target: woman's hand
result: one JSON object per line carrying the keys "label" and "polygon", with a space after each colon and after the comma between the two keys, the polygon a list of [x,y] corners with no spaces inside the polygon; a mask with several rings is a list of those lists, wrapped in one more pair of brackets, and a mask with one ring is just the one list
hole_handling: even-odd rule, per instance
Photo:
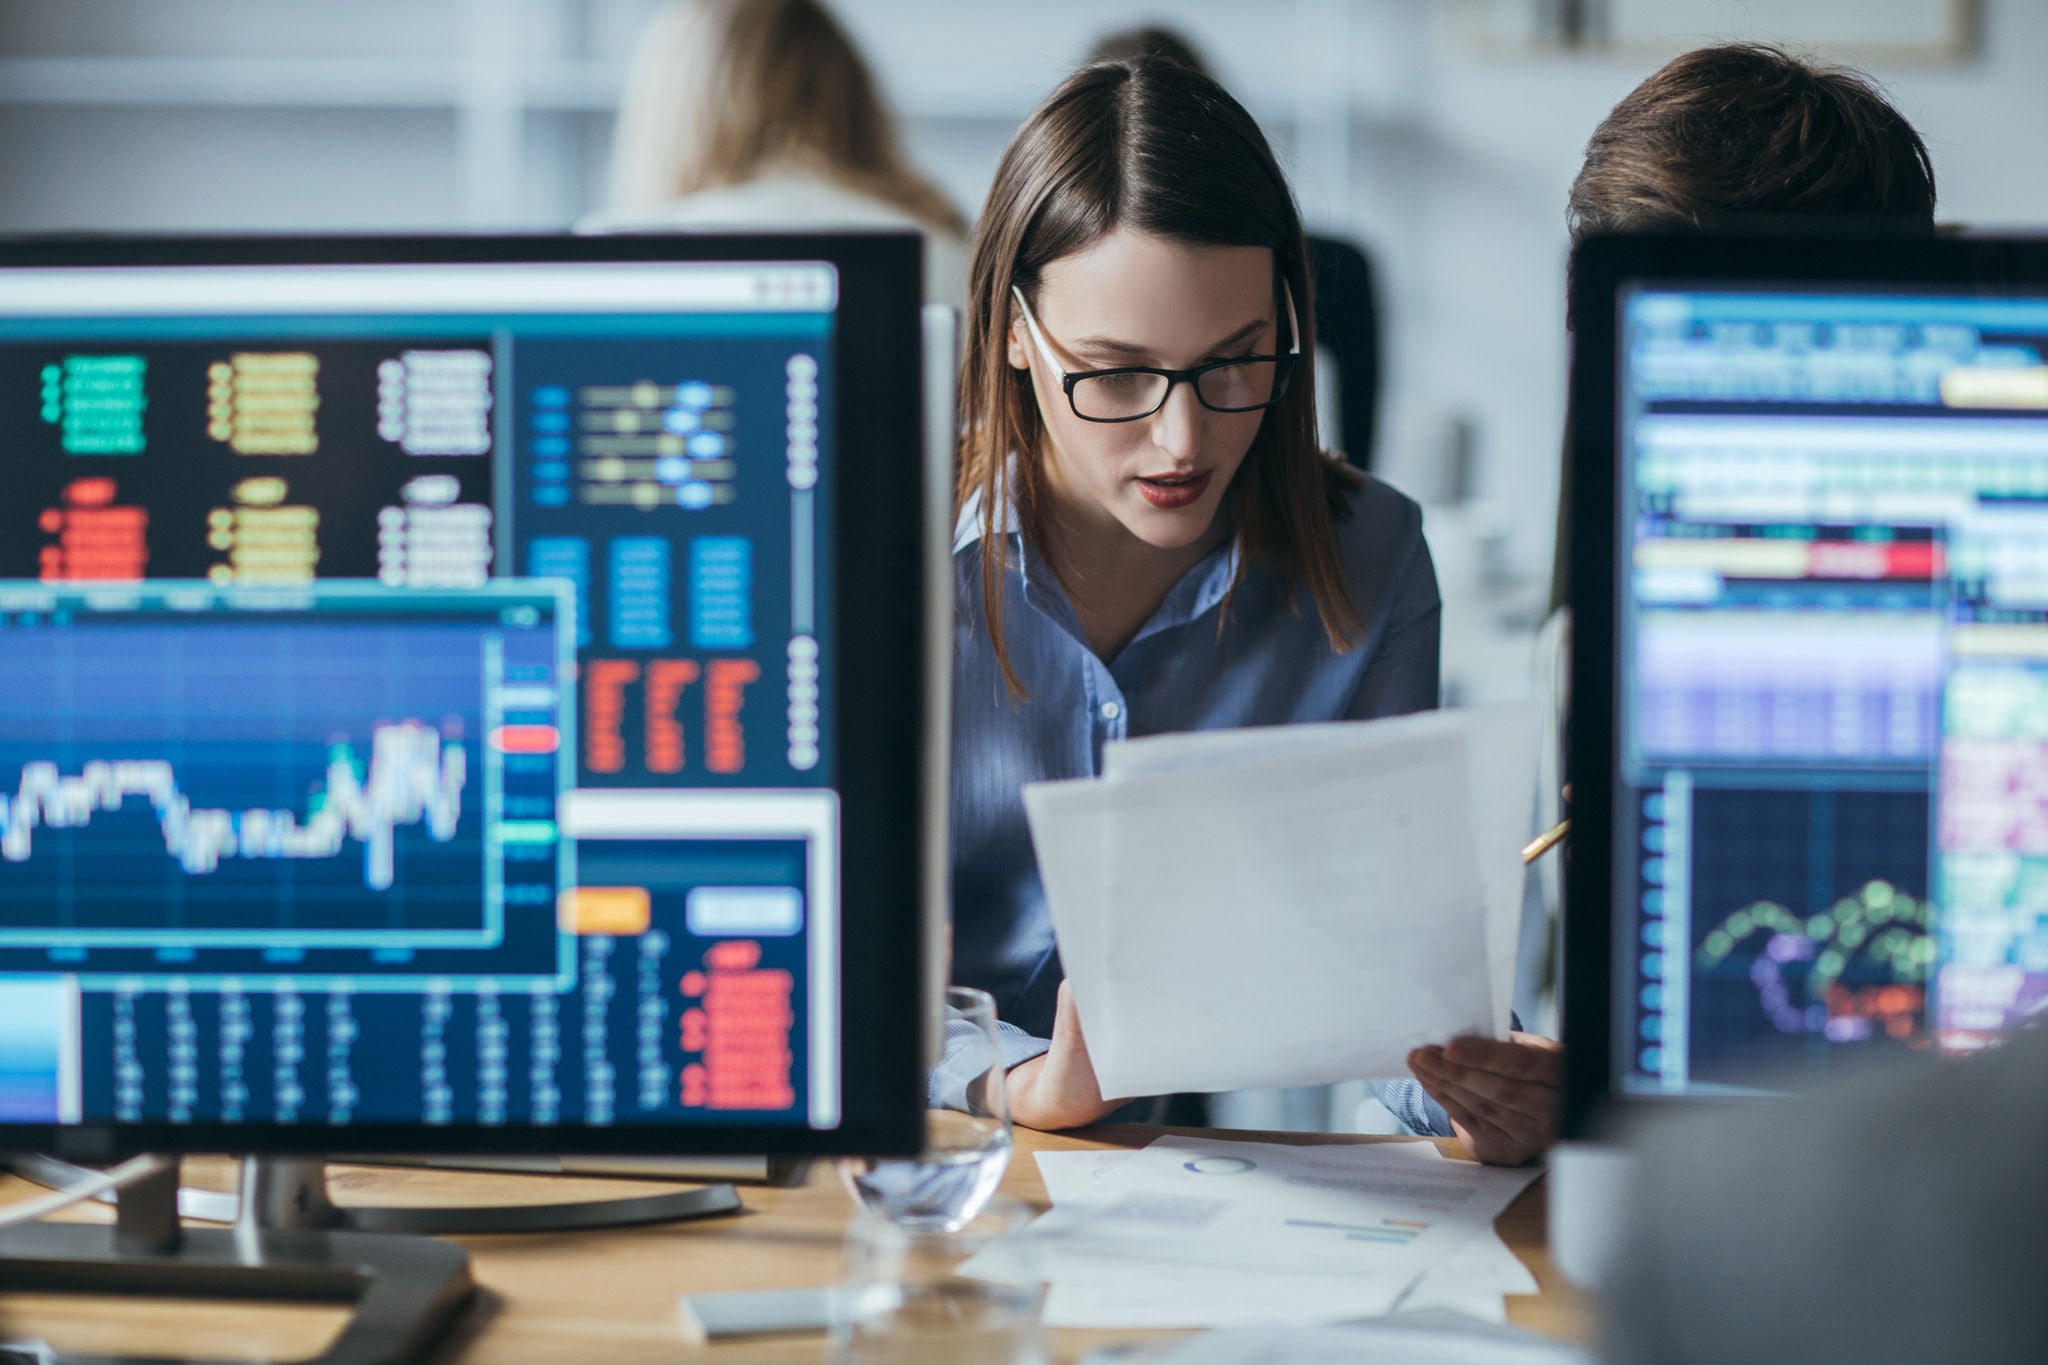
{"label": "woman's hand", "polygon": [[1122,1102],[1104,1099],[1089,1056],[1069,984],[1063,980],[1059,988],[1050,1050],[1011,1069],[1007,1074],[1006,1091],[1013,1121],[1033,1129],[1052,1130],[1080,1127],[1097,1121]]}
{"label": "woman's hand", "polygon": [[1546,1151],[1556,1140],[1562,1064],[1562,1044],[1537,1035],[1514,1031],[1506,1041],[1468,1037],[1455,1039],[1446,1046],[1419,1047],[1408,1056],[1411,1069],[1424,1090],[1448,1112],[1456,1131],[1476,1160],[1495,1165],[1519,1165]]}

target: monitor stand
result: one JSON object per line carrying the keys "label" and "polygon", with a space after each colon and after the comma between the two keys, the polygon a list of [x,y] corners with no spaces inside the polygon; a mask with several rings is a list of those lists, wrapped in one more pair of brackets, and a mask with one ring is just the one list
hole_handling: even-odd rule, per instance
{"label": "monitor stand", "polygon": [[[0,1283],[12,1291],[49,1291],[77,1294],[186,1296],[354,1303],[355,1313],[327,1351],[306,1365],[400,1365],[417,1359],[466,1304],[474,1290],[466,1252],[434,1239],[329,1230],[300,1218],[291,1198],[249,1200],[231,1229],[185,1229],[179,1221],[176,1162],[119,1193],[114,1225],[44,1223],[0,1230]],[[265,1179],[260,1161],[244,1161],[243,1179],[251,1188],[279,1193],[304,1184],[294,1178]],[[37,1348],[34,1358],[57,1365],[124,1365],[121,1357],[57,1355]]]}
{"label": "monitor stand", "polygon": [[[349,1231],[358,1233],[443,1235],[565,1232],[688,1220],[739,1213],[743,1206],[734,1185],[721,1183],[652,1195],[569,1203],[443,1207],[340,1207],[330,1200],[322,1158],[244,1158],[238,1194],[192,1189],[176,1190],[177,1211],[189,1218],[240,1224],[247,1209],[265,1226]],[[96,1173],[46,1156],[8,1158],[7,1164],[27,1178],[61,1190]]]}

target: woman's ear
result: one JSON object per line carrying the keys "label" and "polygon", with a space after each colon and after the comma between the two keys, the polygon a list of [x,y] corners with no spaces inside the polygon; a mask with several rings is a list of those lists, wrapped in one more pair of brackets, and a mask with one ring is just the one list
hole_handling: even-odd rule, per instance
{"label": "woman's ear", "polygon": [[1019,314],[1012,310],[1006,340],[1008,362],[1013,369],[1022,371],[1031,369],[1029,339],[1026,326]]}

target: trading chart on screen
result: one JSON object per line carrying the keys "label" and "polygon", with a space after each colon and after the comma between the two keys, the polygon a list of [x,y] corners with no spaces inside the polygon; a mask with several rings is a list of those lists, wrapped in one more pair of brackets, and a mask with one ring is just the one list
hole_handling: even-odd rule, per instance
{"label": "trading chart on screen", "polygon": [[1622,926],[1633,963],[1616,1015],[1628,1022],[1616,1060],[1630,1088],[1646,1093],[1801,1085],[1869,1052],[1981,1048],[2048,1006],[2048,560],[2048,418],[2025,394],[2048,369],[2048,306],[2032,301],[1897,295],[1644,290],[1626,304],[1622,431],[1625,547],[1621,737],[1628,794],[1620,884],[1630,900]]}

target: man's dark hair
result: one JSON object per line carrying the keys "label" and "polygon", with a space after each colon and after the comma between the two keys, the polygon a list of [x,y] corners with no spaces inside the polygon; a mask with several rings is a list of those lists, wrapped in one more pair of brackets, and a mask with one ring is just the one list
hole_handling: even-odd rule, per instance
{"label": "man's dark hair", "polygon": [[[1740,227],[1825,223],[1931,234],[1937,205],[1934,171],[1924,141],[1868,76],[1802,59],[1774,46],[1737,43],[1701,48],[1673,60],[1633,89],[1595,130],[1568,198],[1567,217],[1573,244],[1595,233],[1656,230],[1717,231]],[[1552,607],[1565,604],[1572,493],[1569,453],[1561,472],[1552,592]]]}
{"label": "man's dark hair", "polygon": [[1819,218],[1860,220],[1874,226],[1932,231],[1936,198],[1934,171],[1924,141],[1872,81],[1857,71],[1810,62],[1771,45],[1731,44],[1697,49],[1666,64],[1623,99],[1593,133],[1568,201],[1567,218],[1574,241],[1598,232],[1668,228],[1712,231],[1735,224]]}

